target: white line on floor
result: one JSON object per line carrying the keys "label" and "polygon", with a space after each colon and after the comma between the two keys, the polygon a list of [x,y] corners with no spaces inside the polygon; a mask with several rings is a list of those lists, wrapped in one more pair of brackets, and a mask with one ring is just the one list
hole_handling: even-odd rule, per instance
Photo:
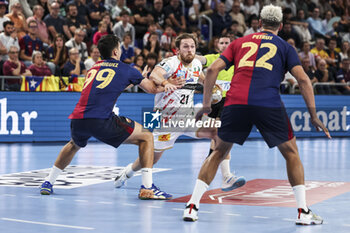
{"label": "white line on floor", "polygon": [[182,208],[172,208],[172,210],[180,211],[184,211],[184,208],[180,209]]}
{"label": "white line on floor", "polygon": [[136,204],[127,203],[123,203],[123,205],[130,206],[136,206]]}
{"label": "white line on floor", "polygon": [[342,226],[350,227],[350,224],[342,224]]}
{"label": "white line on floor", "polygon": [[3,194],[3,196],[15,197],[17,195],[11,194]]}
{"label": "white line on floor", "polygon": [[241,214],[230,213],[226,213],[226,215],[233,216],[241,216]]}
{"label": "white line on floor", "polygon": [[264,216],[253,216],[253,218],[267,219],[270,217]]}
{"label": "white line on floor", "polygon": [[53,197],[50,199],[59,200],[65,200],[62,198]]}
{"label": "white line on floor", "polygon": [[148,206],[146,207],[155,208],[162,208],[159,206]]}
{"label": "white line on floor", "polygon": [[284,218],[281,220],[294,222],[295,220],[296,219]]}
{"label": "white line on floor", "polygon": [[79,202],[84,202],[84,203],[89,201],[85,200],[80,200],[78,199],[74,201]]}
{"label": "white line on floor", "polygon": [[95,228],[79,226],[66,225],[60,224],[49,223],[41,222],[31,221],[18,219],[6,218],[1,218],[1,220],[8,221],[18,222],[34,224],[50,226],[62,227],[66,228],[70,228],[86,230],[94,230]]}
{"label": "white line on floor", "polygon": [[29,195],[25,197],[34,198],[42,198],[39,196],[33,196]]}
{"label": "white line on floor", "polygon": [[113,204],[113,202],[105,202],[101,201],[96,203],[103,204]]}
{"label": "white line on floor", "polygon": [[215,213],[211,211],[200,211],[200,213],[204,213],[209,214]]}

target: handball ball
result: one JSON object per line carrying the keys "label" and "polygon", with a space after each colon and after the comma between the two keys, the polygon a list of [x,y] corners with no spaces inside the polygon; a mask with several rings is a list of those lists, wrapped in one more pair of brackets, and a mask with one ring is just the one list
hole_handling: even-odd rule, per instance
{"label": "handball ball", "polygon": [[214,88],[213,86],[212,95],[212,99],[211,103],[214,104],[215,104],[221,101],[222,97],[222,89],[218,86],[220,85],[215,84]]}

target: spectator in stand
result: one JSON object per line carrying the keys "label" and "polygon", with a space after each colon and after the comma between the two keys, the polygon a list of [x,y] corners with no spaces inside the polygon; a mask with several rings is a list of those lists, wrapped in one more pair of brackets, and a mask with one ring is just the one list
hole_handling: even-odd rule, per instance
{"label": "spectator in stand", "polygon": [[[338,83],[349,83],[350,81],[350,59],[348,58],[344,58],[342,61],[342,68],[338,71],[336,81]],[[347,86],[343,86],[338,88],[338,89],[342,94],[346,95],[350,95],[350,87],[348,84]]]}
{"label": "spectator in stand", "polygon": [[148,41],[146,45],[143,49],[143,54],[146,58],[149,53],[153,53],[157,54],[160,59],[161,57],[161,51],[158,34],[156,32],[152,32],[154,33],[151,33],[148,39]]}
{"label": "spectator in stand", "polygon": [[6,21],[10,21],[10,19],[6,16],[5,15],[7,8],[7,2],[1,1],[0,2],[0,32],[3,32],[4,31],[3,24]]}
{"label": "spectator in stand", "polygon": [[[9,2],[9,9],[11,9],[12,5],[19,3],[22,9],[22,12],[24,16],[24,18],[27,18],[33,16],[33,11],[32,13],[31,7],[28,3],[28,0],[11,0]],[[32,0],[29,0],[30,1]]]}
{"label": "spectator in stand", "polygon": [[333,16],[334,15],[335,15],[334,11],[329,3],[329,0],[318,0],[318,2],[317,7],[318,7],[320,11],[320,15],[324,15],[327,11],[331,11]]}
{"label": "spectator in stand", "polygon": [[256,16],[252,16],[254,17],[251,17],[250,21],[250,25],[251,27],[247,30],[244,32],[244,36],[248,35],[253,33],[260,32],[259,24],[259,20]]}
{"label": "spectator in stand", "polygon": [[305,2],[307,6],[308,10],[308,14],[311,15],[312,15],[312,14],[314,10],[317,6],[316,5],[313,1],[314,0],[305,0]]}
{"label": "spectator in stand", "polygon": [[60,9],[59,11],[59,15],[64,18],[65,18],[67,14],[66,11],[66,5],[65,0],[55,0],[59,5]]}
{"label": "spectator in stand", "polygon": [[146,7],[146,1],[142,0],[135,0],[134,5],[135,5],[133,10],[132,8],[132,12],[135,20],[134,28],[135,26],[136,38],[136,43],[137,47],[141,48],[143,47],[142,40],[144,35],[147,31],[148,30],[148,26],[152,21],[153,23],[153,18],[150,12]]}
{"label": "spectator in stand", "polygon": [[136,56],[135,59],[133,66],[135,68],[140,71],[141,74],[142,72],[144,67],[145,61],[144,56],[141,54],[140,54]]}
{"label": "spectator in stand", "polygon": [[290,8],[288,9],[292,9],[291,10],[293,17],[295,17],[297,13],[297,8],[294,1],[292,0],[285,0],[287,1],[283,1],[282,4],[281,3],[283,9]]}
{"label": "spectator in stand", "polygon": [[307,18],[309,15],[308,11],[308,7],[304,0],[297,0],[295,3],[298,10],[298,12],[301,8],[305,14],[305,18]]}
{"label": "spectator in stand", "polygon": [[90,49],[90,53],[91,57],[85,60],[84,63],[85,67],[87,71],[90,70],[90,69],[97,61],[101,59],[100,56],[101,56],[99,51],[96,45],[92,45]]}
{"label": "spectator in stand", "polygon": [[134,50],[133,46],[131,45],[132,41],[131,35],[129,34],[125,34],[123,38],[123,42],[121,46],[121,55],[120,60],[125,63],[130,64],[133,62],[135,57]]}
{"label": "spectator in stand", "polygon": [[337,42],[336,38],[332,37],[329,41],[328,44],[328,49],[325,50],[327,53],[330,59],[330,61],[329,66],[332,67],[335,72],[339,69],[339,66],[341,62],[341,60],[340,56],[338,52],[336,52]]}
{"label": "spectator in stand", "polygon": [[14,24],[15,30],[16,28],[18,38],[21,39],[24,35],[25,37],[28,28],[27,26],[26,19],[22,11],[22,8],[20,3],[18,2],[14,4],[13,4],[10,9],[10,13],[6,15]]}
{"label": "spectator in stand", "polygon": [[30,65],[28,69],[31,71],[32,75],[37,76],[51,76],[52,74],[51,70],[44,60],[43,61],[43,56],[41,52],[39,51],[34,51],[32,55],[32,65]]}
{"label": "spectator in stand", "polygon": [[328,35],[330,35],[334,33],[334,29],[332,25],[329,25],[330,20],[333,18],[333,14],[331,10],[327,10],[329,11],[326,11],[324,15],[325,15],[323,20],[322,21],[323,28],[325,29],[325,33]]}
{"label": "spectator in stand", "polygon": [[90,4],[88,4],[87,9],[88,7],[88,12],[90,19],[90,24],[93,29],[98,27],[98,23],[102,20],[102,15],[106,10],[103,3],[102,4],[101,0],[92,0]]}
{"label": "spectator in stand", "polygon": [[109,34],[113,34],[112,28],[113,28],[112,18],[111,17],[110,13],[107,11],[103,13],[102,16],[102,21],[106,23],[107,27],[107,33]]}
{"label": "spectator in stand", "polygon": [[143,37],[143,46],[147,46],[146,45],[148,41],[148,39],[151,33],[156,32],[157,32],[157,26],[156,24],[152,22],[152,23],[149,24],[148,29],[148,30]]}
{"label": "spectator in stand", "polygon": [[68,2],[68,5],[72,3],[76,5],[78,12],[79,21],[84,22],[86,22],[87,28],[89,31],[91,28],[91,27],[88,15],[89,15],[89,13],[88,9],[86,5],[86,1],[84,0],[70,0],[72,1]]}
{"label": "spectator in stand", "polygon": [[302,60],[306,57],[310,58],[309,59],[308,61],[310,64],[311,69],[314,71],[318,68],[316,68],[316,63],[314,54],[310,52],[310,43],[307,41],[305,41],[302,43],[301,50],[298,55],[299,55],[300,59]]}
{"label": "spectator in stand", "polygon": [[232,19],[230,15],[229,14],[225,12],[225,4],[222,2],[221,1],[218,5],[216,12],[211,16],[212,21],[214,26],[213,27],[213,34],[214,36],[218,36],[222,34],[226,34],[227,30],[228,30],[232,23]]}
{"label": "spectator in stand", "polygon": [[186,31],[186,22],[185,17],[183,14],[182,8],[179,2],[179,0],[170,0],[170,1],[169,5],[164,8],[165,15],[167,16],[166,21],[167,24],[172,25],[173,28],[177,33],[181,31]]}
{"label": "spectator in stand", "polygon": [[101,37],[108,34],[107,29],[108,26],[107,25],[104,21],[100,21],[98,25],[98,31],[94,34],[93,39],[93,44],[96,45],[97,45],[99,40],[100,40]]}
{"label": "spectator in stand", "polygon": [[243,0],[241,4],[241,9],[243,10],[245,17],[246,20],[251,18],[253,15],[258,16],[259,14],[260,6],[259,1],[255,1],[255,3],[254,4],[254,0]]}
{"label": "spectator in stand", "polygon": [[156,23],[157,27],[158,31],[159,30],[165,29],[165,22],[166,16],[163,5],[163,0],[154,0],[153,4],[153,8],[151,12],[151,13],[154,18],[154,22]]}
{"label": "spectator in stand", "polygon": [[245,23],[245,17],[241,12],[240,4],[239,1],[234,1],[233,5],[232,6],[232,12],[231,10],[230,15],[233,21],[234,23],[234,21],[238,22],[238,32],[240,32],[243,36],[243,34],[247,29],[247,27]]}
{"label": "spectator in stand", "polygon": [[123,39],[125,34],[128,33],[132,35],[132,44],[134,44],[135,40],[135,29],[133,25],[129,23],[129,21],[130,17],[128,12],[126,11],[122,11],[120,14],[121,21],[115,24],[112,30],[115,35],[121,40]]}
{"label": "spectator in stand", "polygon": [[34,19],[28,23],[28,33],[24,37],[19,40],[20,49],[20,53],[19,57],[28,68],[32,63],[32,55],[34,50],[39,51],[43,51],[43,43],[37,35],[37,31],[38,27],[37,23]]}
{"label": "spectator in stand", "polygon": [[233,36],[233,38],[231,38],[231,42],[232,41],[237,38],[243,37],[243,34],[239,32],[239,25],[237,21],[233,20],[232,23],[232,24],[229,29],[228,34],[234,35]]}
{"label": "spectator in stand", "polygon": [[341,46],[341,52],[339,54],[341,58],[341,60],[342,60],[346,58],[350,58],[348,56],[350,49],[350,45],[348,41],[343,41],[342,45]]}
{"label": "spectator in stand", "polygon": [[339,17],[343,16],[346,10],[343,3],[343,0],[334,0],[336,1],[332,1],[331,6],[335,13],[335,15],[339,16]]}
{"label": "spectator in stand", "polygon": [[61,72],[68,58],[68,54],[66,46],[63,44],[65,44],[65,40],[63,35],[61,34],[57,34],[53,41],[53,45],[49,47],[48,52],[47,52],[49,60],[54,63],[56,67],[55,72],[54,74],[57,76],[61,76],[62,72]]}
{"label": "spectator in stand", "polygon": [[305,72],[308,76],[309,77],[312,84],[317,83],[315,82],[319,82],[318,81],[315,75],[315,69],[314,71],[310,62],[310,59],[307,57],[305,57],[301,59],[302,66]]}
{"label": "spectator in stand", "polygon": [[322,36],[323,37],[327,37],[326,32],[326,28],[323,27],[322,21],[319,17],[319,8],[315,7],[312,12],[311,17],[308,18],[307,21],[309,24],[309,28],[310,32],[313,37],[318,37]]}
{"label": "spectator in stand", "polygon": [[67,24],[66,20],[62,18],[59,14],[60,7],[58,3],[54,2],[51,5],[50,14],[45,17],[44,20],[46,24],[51,38],[55,38],[58,33],[62,34],[67,38],[65,39],[70,39],[72,38],[72,34],[71,34]]}
{"label": "spectator in stand", "polygon": [[[30,71],[31,70],[28,70],[24,63],[20,61],[18,57],[19,53],[19,49],[15,46],[11,46],[8,53],[9,57],[7,61],[3,64],[3,74],[6,76],[30,76],[32,75]],[[20,90],[21,80],[19,79],[7,79],[9,80],[5,80],[5,90],[15,91],[19,91]]]}
{"label": "spectator in stand", "polygon": [[[123,19],[121,19],[121,15],[120,15],[122,11],[124,11],[128,12],[128,15],[132,15],[132,11],[127,6],[125,2],[125,0],[117,0],[117,2],[115,6],[111,9],[112,18],[117,22],[118,22]],[[131,16],[132,20],[129,22],[133,24],[134,22],[133,16],[132,18]]]}
{"label": "spectator in stand", "polygon": [[[334,83],[335,80],[333,78],[330,74],[328,69],[327,68],[327,64],[325,60],[323,59],[319,59],[317,65],[317,70],[315,71],[315,75],[319,83]],[[317,86],[317,88],[316,89],[318,94],[323,94],[328,95],[333,93],[336,94],[333,90],[335,90],[328,85],[323,85],[321,86]]]}
{"label": "spectator in stand", "polygon": [[161,37],[160,41],[161,49],[165,51],[170,51],[172,39],[176,37],[176,35],[173,29],[170,25],[166,25],[165,28],[164,32]]}
{"label": "spectator in stand", "polygon": [[325,40],[322,38],[317,38],[315,43],[315,47],[309,51],[315,55],[316,63],[317,63],[319,59],[325,59],[328,64],[330,64],[334,61],[333,60],[329,58],[328,54],[325,50]]}
{"label": "spectator in stand", "polygon": [[148,79],[155,66],[158,62],[158,58],[157,54],[153,53],[149,53],[146,57],[146,65],[148,69],[149,72],[147,73],[147,77]]}
{"label": "spectator in stand", "polygon": [[35,20],[38,26],[37,31],[37,35],[43,43],[44,43],[48,45],[50,44],[48,31],[47,27],[45,23],[42,19],[44,14],[44,10],[41,5],[35,5],[33,8],[33,14],[35,14],[31,17],[27,18],[27,23],[29,27],[29,21]]}
{"label": "spectator in stand", "polygon": [[50,14],[49,7],[49,5],[48,0],[38,0],[38,5],[39,5],[44,9],[43,18],[44,18],[48,15]]}
{"label": "spectator in stand", "polygon": [[87,71],[86,70],[84,63],[81,61],[80,54],[77,48],[71,48],[69,51],[69,58],[67,62],[64,66],[62,73],[63,76],[69,76],[67,77],[74,76],[79,76],[83,75],[85,76]]}
{"label": "spectator in stand", "polygon": [[88,58],[88,51],[86,43],[84,42],[83,41],[86,35],[83,29],[78,28],[75,31],[74,37],[73,37],[68,41],[65,43],[66,48],[67,46],[68,51],[72,48],[77,48],[79,52],[81,60],[84,61]]}
{"label": "spectator in stand", "polygon": [[220,51],[218,47],[219,39],[219,37],[215,36],[216,37],[211,37],[213,38],[209,41],[208,46],[209,51],[208,54],[213,54],[220,53]]}
{"label": "spectator in stand", "polygon": [[[4,30],[5,31],[0,34],[0,40],[4,47],[9,51],[10,47],[13,46],[17,47],[18,51],[20,49],[19,44],[18,38],[17,37],[17,33],[14,27],[14,23],[11,21],[5,21],[3,24]],[[4,61],[8,60],[8,56],[7,54],[3,54],[3,59]]]}
{"label": "spectator in stand", "polygon": [[308,28],[309,28],[309,25],[305,18],[305,13],[303,9],[298,9],[297,12],[297,16],[292,18],[290,22],[291,22],[293,29],[297,32],[300,37],[302,41],[311,41],[312,37],[310,32]]}
{"label": "spectator in stand", "polygon": [[300,48],[301,44],[301,40],[299,36],[292,28],[292,26],[290,22],[288,21],[286,22],[284,22],[282,30],[281,29],[278,33],[278,37],[279,36],[286,41],[290,38],[292,38],[294,40],[296,48]]}
{"label": "spectator in stand", "polygon": [[80,28],[86,31],[87,29],[88,31],[91,27],[92,26],[88,25],[84,17],[80,17],[78,14],[78,9],[76,5],[72,2],[69,2],[67,6],[67,24],[70,31],[72,35],[75,34],[75,30],[78,28]]}

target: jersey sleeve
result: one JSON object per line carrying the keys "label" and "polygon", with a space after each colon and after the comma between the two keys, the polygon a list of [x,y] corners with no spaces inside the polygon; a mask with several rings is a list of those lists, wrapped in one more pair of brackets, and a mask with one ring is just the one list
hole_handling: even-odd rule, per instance
{"label": "jersey sleeve", "polygon": [[207,64],[203,65],[203,68],[209,67],[219,56],[216,54],[209,54],[204,56],[206,59],[206,63]]}
{"label": "jersey sleeve", "polygon": [[167,77],[167,78],[171,76],[175,71],[177,67],[176,62],[171,58],[173,57],[162,60],[159,64],[155,65],[162,68],[166,71],[166,73],[165,77]]}
{"label": "jersey sleeve", "polygon": [[142,75],[137,69],[130,66],[129,67],[130,71],[129,72],[129,80],[131,84],[136,85],[140,84],[141,82],[144,78]]}
{"label": "jersey sleeve", "polygon": [[292,71],[291,70],[294,66],[301,65],[300,60],[297,54],[297,53],[293,47],[288,44],[287,49],[286,58],[286,67],[288,71]]}
{"label": "jersey sleeve", "polygon": [[220,58],[224,60],[226,64],[226,70],[230,68],[234,63],[234,47],[235,41],[231,43],[230,44],[220,56]]}

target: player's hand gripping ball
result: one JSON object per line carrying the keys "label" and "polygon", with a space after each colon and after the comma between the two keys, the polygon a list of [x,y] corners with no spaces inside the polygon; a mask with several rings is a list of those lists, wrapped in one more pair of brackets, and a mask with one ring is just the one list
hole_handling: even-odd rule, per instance
{"label": "player's hand gripping ball", "polygon": [[222,97],[222,91],[221,87],[217,84],[215,84],[212,91],[212,99],[211,103],[214,104],[215,104],[221,101]]}

